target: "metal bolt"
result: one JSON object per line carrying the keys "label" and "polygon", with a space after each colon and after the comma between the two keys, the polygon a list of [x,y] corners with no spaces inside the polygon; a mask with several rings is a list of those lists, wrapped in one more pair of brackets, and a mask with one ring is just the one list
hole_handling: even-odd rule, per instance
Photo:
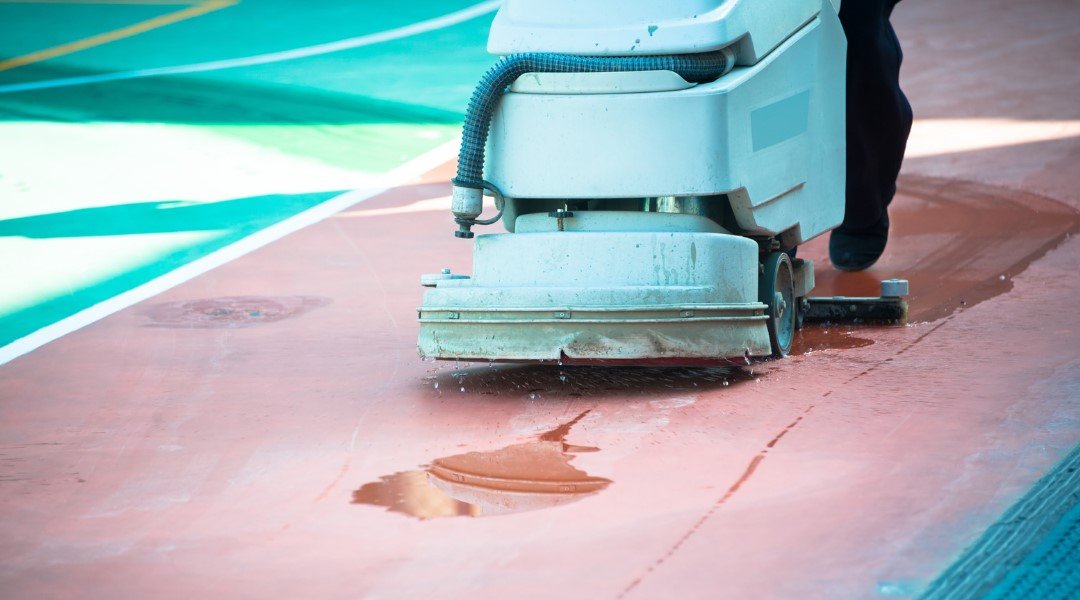
{"label": "metal bolt", "polygon": [[574,213],[567,208],[569,207],[549,212],[549,217],[556,218],[557,222],[557,231],[564,231],[565,224],[563,219],[574,218]]}
{"label": "metal bolt", "polygon": [[903,297],[908,295],[909,291],[909,282],[905,279],[889,279],[881,281],[881,297]]}

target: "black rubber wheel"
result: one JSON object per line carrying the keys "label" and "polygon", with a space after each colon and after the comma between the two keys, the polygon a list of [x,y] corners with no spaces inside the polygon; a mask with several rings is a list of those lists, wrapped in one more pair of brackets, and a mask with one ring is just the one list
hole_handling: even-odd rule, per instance
{"label": "black rubber wheel", "polygon": [[766,256],[759,282],[759,300],[766,305],[768,318],[767,325],[773,356],[779,358],[789,354],[797,323],[797,308],[794,296],[793,273],[790,257],[786,253],[774,252]]}

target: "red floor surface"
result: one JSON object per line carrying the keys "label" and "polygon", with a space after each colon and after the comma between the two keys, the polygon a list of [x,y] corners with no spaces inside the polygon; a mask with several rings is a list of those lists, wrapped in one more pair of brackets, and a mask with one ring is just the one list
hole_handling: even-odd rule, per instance
{"label": "red floor surface", "polygon": [[[821,240],[800,251],[819,262],[819,294],[871,292],[879,279],[905,275],[913,284],[911,327],[811,330],[796,356],[737,369],[635,369],[433,364],[415,356],[418,274],[444,267],[469,271],[469,245],[450,236],[452,222],[444,212],[364,213],[448,194],[447,167],[22,357],[0,369],[0,433],[6,493],[0,499],[0,589],[12,596],[212,595],[331,597],[864,597],[915,594],[1076,442],[1080,315],[1068,307],[1079,292],[1076,173],[1080,144],[1072,138],[911,159],[893,209],[894,234],[883,262],[866,274],[837,274],[829,269]],[[1068,2],[1040,2],[1046,10],[1019,13],[1006,1],[941,3],[909,0],[897,8],[896,24],[908,46],[907,88],[920,118],[1078,119],[1042,88],[1060,85],[1078,48],[1051,12],[1079,14]],[[1023,51],[995,53],[993,42],[1019,21],[1032,28]],[[969,94],[952,93],[977,74],[983,87]],[[1026,81],[1023,107],[1007,95]]]}

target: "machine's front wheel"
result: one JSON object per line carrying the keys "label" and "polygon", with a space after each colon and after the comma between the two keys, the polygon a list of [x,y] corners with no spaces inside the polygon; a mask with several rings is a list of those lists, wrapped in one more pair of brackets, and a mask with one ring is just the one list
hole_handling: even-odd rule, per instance
{"label": "machine's front wheel", "polygon": [[767,306],[767,325],[773,356],[779,358],[787,355],[790,350],[796,326],[797,305],[794,296],[793,271],[789,255],[782,252],[771,252],[765,258],[762,273],[759,282],[759,300]]}

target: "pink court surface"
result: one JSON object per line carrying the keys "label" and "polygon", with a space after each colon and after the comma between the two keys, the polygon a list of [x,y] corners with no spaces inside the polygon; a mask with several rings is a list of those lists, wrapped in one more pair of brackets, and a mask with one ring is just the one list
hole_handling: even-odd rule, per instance
{"label": "pink court surface", "polygon": [[470,245],[452,237],[449,214],[428,200],[448,196],[451,162],[131,307],[86,326],[0,367],[0,434],[4,492],[0,499],[0,588],[7,597],[506,597],[655,598],[916,596],[1080,441],[1080,274],[1080,71],[1079,5],[1068,1],[904,0],[893,17],[905,49],[904,84],[918,117],[894,208],[892,237],[883,261],[866,273],[840,274],[830,267],[823,238],[799,250],[818,264],[818,294],[864,295],[889,276],[910,278],[912,323],[906,327],[814,327],[803,331],[793,357],[736,368],[607,368],[431,363],[416,357],[418,275],[444,267],[469,272]]}

